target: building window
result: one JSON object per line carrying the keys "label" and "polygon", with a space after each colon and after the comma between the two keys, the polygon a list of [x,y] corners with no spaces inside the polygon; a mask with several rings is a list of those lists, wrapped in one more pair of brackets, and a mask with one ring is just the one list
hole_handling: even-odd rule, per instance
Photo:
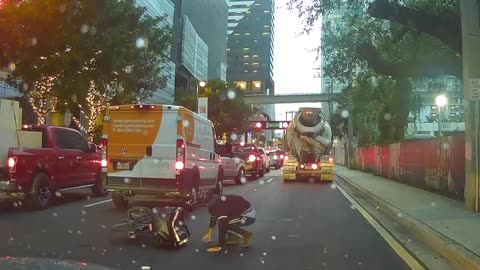
{"label": "building window", "polygon": [[252,63],[253,66],[258,66],[260,64],[257,62]]}
{"label": "building window", "polygon": [[249,55],[245,55],[242,57],[246,58],[249,58]]}
{"label": "building window", "polygon": [[262,82],[260,81],[252,81],[252,91],[257,92],[261,92],[262,90]]}
{"label": "building window", "polygon": [[245,33],[246,36],[250,36],[251,34],[247,32],[248,33]]}
{"label": "building window", "polygon": [[253,70],[254,73],[257,73],[257,70]]}
{"label": "building window", "polygon": [[243,52],[246,53],[248,53],[250,49],[251,48],[243,48]]}
{"label": "building window", "polygon": [[264,32],[263,34],[262,32],[263,36],[268,36],[270,34],[268,32]]}
{"label": "building window", "polygon": [[258,56],[260,55],[254,55],[251,57],[256,58],[260,57]]}
{"label": "building window", "polygon": [[243,71],[246,73],[248,73],[248,70]]}
{"label": "building window", "polygon": [[236,83],[236,87],[239,89],[244,91],[247,90],[247,82],[245,81],[237,81]]}

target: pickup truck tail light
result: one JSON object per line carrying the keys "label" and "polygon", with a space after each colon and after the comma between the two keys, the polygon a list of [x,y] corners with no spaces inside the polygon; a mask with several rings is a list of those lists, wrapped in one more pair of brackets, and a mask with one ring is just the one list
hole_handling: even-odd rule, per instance
{"label": "pickup truck tail light", "polygon": [[7,161],[7,164],[9,173],[14,173],[16,170],[16,165],[17,161],[16,158],[12,157],[9,157]]}
{"label": "pickup truck tail light", "polygon": [[248,159],[248,161],[252,162],[256,160],[256,159],[255,155],[251,154]]}
{"label": "pickup truck tail light", "polygon": [[176,154],[176,158],[175,169],[178,171],[183,170],[185,167],[185,159],[186,149],[184,141],[182,139],[178,139],[177,141]]}

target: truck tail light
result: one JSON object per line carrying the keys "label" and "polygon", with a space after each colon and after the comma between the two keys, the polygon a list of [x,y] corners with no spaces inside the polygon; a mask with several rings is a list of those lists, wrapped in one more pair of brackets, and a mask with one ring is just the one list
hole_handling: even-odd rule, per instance
{"label": "truck tail light", "polygon": [[284,156],[284,160],[288,160],[288,156]]}
{"label": "truck tail light", "polygon": [[278,158],[277,154],[276,156],[275,154],[273,157],[274,160],[277,160]]}
{"label": "truck tail light", "polygon": [[318,169],[318,165],[314,163],[314,164],[311,165],[311,167],[313,170],[317,170]]}
{"label": "truck tail light", "polygon": [[178,139],[177,141],[176,154],[176,158],[175,169],[178,170],[183,170],[185,167],[185,157],[186,149],[184,141],[182,139]]}
{"label": "truck tail light", "polygon": [[333,158],[329,158],[329,161],[332,165],[334,163],[334,159]]}
{"label": "truck tail light", "polygon": [[101,147],[102,149],[106,149],[108,146],[108,138],[102,138],[101,143]]}
{"label": "truck tail light", "polygon": [[251,154],[248,159],[251,163],[252,162],[256,160],[256,159],[255,155]]}
{"label": "truck tail light", "polygon": [[7,161],[7,164],[9,173],[14,173],[16,170],[16,165],[17,161],[16,158],[12,157],[9,157]]}

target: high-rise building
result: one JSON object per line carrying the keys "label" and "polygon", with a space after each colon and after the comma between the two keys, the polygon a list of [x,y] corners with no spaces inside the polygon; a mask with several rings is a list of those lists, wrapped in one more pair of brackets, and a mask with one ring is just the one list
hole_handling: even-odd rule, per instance
{"label": "high-rise building", "polygon": [[251,1],[229,0],[229,7],[228,25],[227,74],[227,80],[235,82],[238,88],[250,93],[267,94],[274,94],[273,70],[274,26],[274,14],[275,8],[273,0],[257,0]]}
{"label": "high-rise building", "polygon": [[177,65],[176,74],[176,88],[178,92],[187,91],[191,91],[195,89],[195,85],[200,81],[211,80],[226,80],[226,67],[227,63],[226,58],[227,38],[228,6],[225,0],[220,1],[218,0],[173,0],[175,5],[174,26],[174,41],[172,49],[172,57]]}
{"label": "high-rise building", "polygon": [[[174,20],[174,4],[169,0],[164,0],[160,1],[156,0],[136,0],[137,5],[145,8],[147,13],[151,16],[156,17],[165,16],[165,20],[162,22],[162,26],[166,26],[172,29]],[[152,103],[173,104],[175,96],[175,63],[170,60],[166,62],[166,67],[163,71],[163,75],[167,77],[167,84],[165,88],[156,90],[153,94],[146,102],[148,103]],[[168,56],[170,58],[170,52]]]}

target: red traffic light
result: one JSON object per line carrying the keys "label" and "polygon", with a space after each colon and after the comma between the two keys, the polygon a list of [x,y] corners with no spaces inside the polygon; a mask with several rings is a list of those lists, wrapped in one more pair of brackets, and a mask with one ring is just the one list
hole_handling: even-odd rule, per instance
{"label": "red traffic light", "polygon": [[289,123],[287,122],[283,122],[282,125],[282,127],[286,129],[287,128],[288,128]]}
{"label": "red traffic light", "polygon": [[262,128],[262,123],[261,122],[257,122],[255,125],[255,127],[259,129]]}

